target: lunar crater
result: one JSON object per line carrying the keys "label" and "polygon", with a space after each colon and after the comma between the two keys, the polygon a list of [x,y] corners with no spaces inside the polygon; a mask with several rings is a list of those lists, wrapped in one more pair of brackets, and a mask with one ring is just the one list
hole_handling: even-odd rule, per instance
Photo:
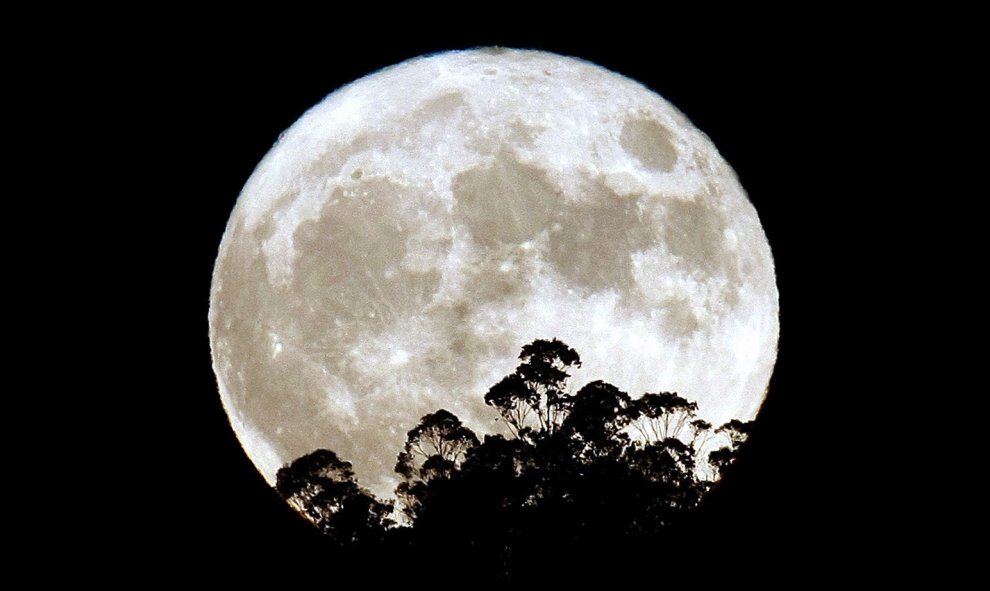
{"label": "lunar crater", "polygon": [[678,153],[672,132],[666,127],[651,118],[635,118],[626,120],[623,124],[620,139],[622,147],[646,168],[657,172],[668,173],[673,171],[678,159]]}

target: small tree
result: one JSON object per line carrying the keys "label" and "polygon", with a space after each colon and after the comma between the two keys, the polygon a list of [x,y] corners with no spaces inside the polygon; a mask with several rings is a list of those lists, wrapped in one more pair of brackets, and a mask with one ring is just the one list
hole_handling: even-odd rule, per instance
{"label": "small tree", "polygon": [[392,509],[391,504],[380,502],[370,493],[357,485],[351,464],[340,459],[333,451],[321,449],[301,457],[278,471],[276,477],[276,490],[291,506],[339,544],[346,545],[381,540],[386,529],[390,524],[388,517]]}
{"label": "small tree", "polygon": [[639,533],[656,534],[697,505],[710,484],[696,478],[695,452],[692,447],[676,438],[667,438],[662,441],[627,447],[623,457],[638,485],[633,488],[633,496],[641,506],[632,526],[632,530]]}
{"label": "small tree", "polygon": [[442,409],[422,417],[419,424],[407,433],[407,439],[403,451],[399,454],[395,470],[403,479],[396,491],[403,505],[403,511],[410,519],[414,519],[422,504],[430,482],[440,479],[449,479],[460,466],[470,451],[479,444],[478,437],[453,414],[445,409]]}
{"label": "small tree", "polygon": [[725,435],[728,439],[728,445],[712,451],[708,456],[708,462],[718,474],[724,474],[725,470],[733,463],[741,446],[748,438],[753,425],[752,421],[744,422],[734,419],[716,428],[716,433]]}
{"label": "small tree", "polygon": [[647,442],[655,443],[670,438],[678,437],[684,427],[694,420],[697,409],[697,403],[688,401],[675,393],[661,392],[659,393],[647,393],[633,403],[630,411],[633,426]]}

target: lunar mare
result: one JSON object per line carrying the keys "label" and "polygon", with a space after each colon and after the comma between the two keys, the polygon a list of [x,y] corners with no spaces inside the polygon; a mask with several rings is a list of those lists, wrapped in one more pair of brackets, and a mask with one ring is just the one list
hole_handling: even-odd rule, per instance
{"label": "lunar mare", "polygon": [[395,483],[392,468],[405,436],[422,415],[446,407],[480,434],[497,432],[496,414],[482,402],[488,387],[515,368],[520,347],[537,338],[559,338],[579,352],[583,362],[573,385],[601,378],[632,394],[671,390],[699,403],[699,416],[714,423],[753,418],[761,405],[776,357],[778,306],[772,257],[759,220],[733,172],[709,140],[669,103],[639,84],[587,62],[540,52],[473,50],[419,58],[373,74],[331,94],[284,133],[247,182],[228,223],[214,271],[209,318],[213,359],[222,401],[244,449],[270,483],[280,466],[317,448],[329,448],[352,462],[359,481],[380,496],[390,496]]}

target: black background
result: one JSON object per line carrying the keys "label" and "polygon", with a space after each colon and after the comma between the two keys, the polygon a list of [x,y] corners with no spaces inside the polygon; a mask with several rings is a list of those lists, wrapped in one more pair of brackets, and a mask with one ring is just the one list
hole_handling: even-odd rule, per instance
{"label": "black background", "polygon": [[[314,533],[277,498],[242,452],[221,406],[210,362],[207,319],[212,268],[225,225],[241,187],[280,133],[333,89],[381,68],[421,54],[447,49],[492,45],[541,49],[583,58],[642,82],[669,100],[712,140],[736,172],[758,212],[773,251],[780,295],[780,350],[769,393],[735,479],[724,481],[709,502],[713,544],[699,553],[742,557],[738,565],[787,564],[819,570],[856,562],[878,531],[875,504],[861,470],[865,460],[848,441],[863,427],[848,408],[838,408],[837,393],[848,388],[837,369],[854,354],[842,336],[847,295],[859,279],[842,261],[857,223],[836,198],[859,173],[858,164],[843,155],[850,114],[876,109],[863,89],[863,80],[884,74],[883,57],[854,58],[847,37],[796,30],[772,35],[737,33],[712,47],[703,28],[688,22],[689,35],[673,39],[641,33],[597,35],[546,28],[530,33],[439,33],[385,43],[379,38],[299,38],[285,32],[269,38],[219,42],[206,31],[169,40],[145,64],[147,75],[133,98],[155,104],[153,132],[161,145],[147,166],[162,191],[154,235],[140,237],[158,267],[144,288],[157,304],[154,321],[156,360],[135,368],[161,403],[142,407],[141,446],[155,455],[141,467],[149,492],[139,503],[155,506],[155,526],[133,518],[125,540],[143,539],[150,533],[175,539],[171,560],[212,563],[216,552],[234,552],[244,560],[257,555],[266,568],[286,568],[315,547]],[[116,517],[126,523],[131,512],[118,507]]]}

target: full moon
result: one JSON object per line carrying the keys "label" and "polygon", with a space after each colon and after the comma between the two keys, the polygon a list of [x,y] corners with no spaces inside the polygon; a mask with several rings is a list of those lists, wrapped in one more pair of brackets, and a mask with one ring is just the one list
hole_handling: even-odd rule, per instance
{"label": "full moon", "polygon": [[558,338],[580,353],[583,364],[570,381],[575,388],[600,378],[633,395],[669,390],[699,404],[698,416],[715,424],[756,417],[777,358],[778,296],[770,249],[756,212],[731,169],[707,137],[670,103],[639,83],[585,61],[537,51],[484,49],[445,53],[414,59],[375,73],[333,92],[283,133],[244,186],[225,231],[214,270],[209,316],[213,363],[224,408],[245,451],[270,484],[281,466],[320,447],[352,462],[359,483],[381,497],[393,496],[395,457],[421,416],[445,407],[480,435],[502,431],[495,410],[483,404],[487,389],[516,368],[520,347],[536,339]]}

